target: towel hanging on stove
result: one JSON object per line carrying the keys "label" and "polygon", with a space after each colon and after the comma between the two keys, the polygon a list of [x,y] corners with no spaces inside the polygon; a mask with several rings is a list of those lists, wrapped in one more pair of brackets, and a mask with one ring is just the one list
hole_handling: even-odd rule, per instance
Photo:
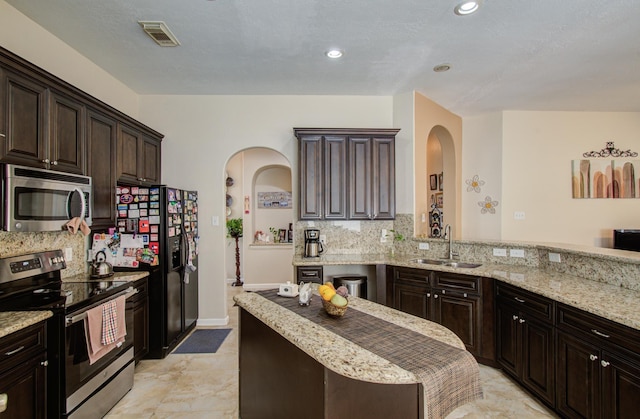
{"label": "towel hanging on stove", "polygon": [[118,327],[117,322],[117,304],[116,300],[112,300],[102,305],[102,321],[101,344],[106,345],[113,343],[117,340]]}
{"label": "towel hanging on stove", "polygon": [[115,348],[121,346],[125,339],[126,333],[126,324],[125,311],[126,297],[123,295],[113,300],[116,305],[116,325],[117,331],[115,335],[115,341],[106,345],[102,343],[103,329],[103,312],[105,308],[110,302],[98,306],[87,311],[87,316],[84,323],[85,327],[85,332],[87,343],[87,348],[90,364],[93,364],[106,354]]}

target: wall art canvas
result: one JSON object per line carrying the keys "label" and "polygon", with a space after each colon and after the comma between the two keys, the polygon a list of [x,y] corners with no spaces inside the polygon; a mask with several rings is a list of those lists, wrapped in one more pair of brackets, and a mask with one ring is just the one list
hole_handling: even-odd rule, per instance
{"label": "wall art canvas", "polygon": [[572,160],[572,198],[640,198],[640,160],[621,159],[609,160],[582,159],[582,160]]}

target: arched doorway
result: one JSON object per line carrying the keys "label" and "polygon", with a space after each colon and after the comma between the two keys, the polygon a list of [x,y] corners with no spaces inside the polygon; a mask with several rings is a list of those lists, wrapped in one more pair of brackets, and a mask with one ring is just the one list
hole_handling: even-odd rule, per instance
{"label": "arched doorway", "polygon": [[[255,147],[240,151],[231,157],[226,164],[227,185],[225,189],[227,219],[240,217],[243,221],[243,234],[240,245],[241,279],[246,290],[263,288],[268,284],[277,284],[293,280],[293,271],[291,264],[293,253],[293,244],[289,230],[292,226],[294,217],[291,199],[292,183],[291,166],[288,160],[280,153],[268,148]],[[228,283],[235,281],[236,269],[235,240],[225,237],[225,271]]]}

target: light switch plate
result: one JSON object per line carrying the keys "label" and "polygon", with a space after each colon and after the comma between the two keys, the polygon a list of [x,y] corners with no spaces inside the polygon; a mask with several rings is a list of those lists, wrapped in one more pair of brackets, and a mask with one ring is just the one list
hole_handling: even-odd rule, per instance
{"label": "light switch plate", "polygon": [[64,249],[64,257],[66,262],[69,262],[73,260],[73,253],[72,248],[68,247]]}
{"label": "light switch plate", "polygon": [[507,253],[506,249],[496,248],[494,248],[493,251],[493,256],[504,257],[508,256],[507,255]]}
{"label": "light switch plate", "polygon": [[425,243],[421,242],[420,244],[419,242],[419,250],[429,250],[429,243]]}
{"label": "light switch plate", "polygon": [[523,211],[517,211],[515,212],[514,213],[514,219],[517,220],[525,220],[525,212]]}
{"label": "light switch plate", "polygon": [[560,254],[556,253],[549,253],[548,255],[549,261],[558,263],[562,261],[561,260]]}

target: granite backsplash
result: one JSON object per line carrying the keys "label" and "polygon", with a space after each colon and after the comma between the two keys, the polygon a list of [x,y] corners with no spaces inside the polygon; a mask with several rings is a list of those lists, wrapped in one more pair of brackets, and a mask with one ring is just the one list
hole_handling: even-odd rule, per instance
{"label": "granite backsplash", "polygon": [[73,235],[68,232],[65,231],[61,232],[32,232],[28,233],[6,232],[0,232],[0,258],[15,256],[41,251],[71,248],[73,255],[73,259],[67,262],[67,267],[61,273],[63,278],[73,276],[81,273],[85,273],[87,269],[86,254],[87,245],[88,241],[86,237],[80,234]]}

